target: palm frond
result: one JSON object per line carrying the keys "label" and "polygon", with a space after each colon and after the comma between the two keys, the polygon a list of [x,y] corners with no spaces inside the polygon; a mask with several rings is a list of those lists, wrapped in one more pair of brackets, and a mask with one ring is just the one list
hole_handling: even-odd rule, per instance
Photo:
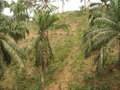
{"label": "palm frond", "polygon": [[106,24],[110,26],[111,24],[111,27],[118,27],[118,26],[115,22],[110,20],[110,19],[103,17],[99,17],[95,19],[94,19],[93,23],[102,23]]}
{"label": "palm frond", "polygon": [[36,44],[36,42],[38,42],[40,38],[40,35],[37,35],[31,39],[23,48],[23,49],[25,52],[26,53],[32,52],[30,51],[35,48]]}
{"label": "palm frond", "polygon": [[8,52],[12,59],[13,60],[17,63],[19,63],[17,64],[21,67],[24,67],[23,58],[24,57],[20,57],[23,55],[19,55],[20,51],[19,52],[15,52],[18,51],[18,48],[13,47],[9,44],[11,43],[9,43],[4,40],[2,40],[2,44],[3,44],[5,50]]}
{"label": "palm frond", "polygon": [[92,3],[88,6],[92,7],[96,7],[97,5],[97,7],[102,3]]}
{"label": "palm frond", "polygon": [[72,30],[71,29],[70,25],[65,23],[60,23],[62,24],[55,24],[54,27],[56,29],[62,29],[68,31]]}
{"label": "palm frond", "polygon": [[26,56],[23,49],[20,49],[18,45],[12,42],[8,39],[7,39],[5,36],[3,40],[10,46],[15,50],[13,51],[17,51],[16,52],[19,56],[20,58],[21,56],[23,63],[24,61],[26,57]]}
{"label": "palm frond", "polygon": [[100,46],[106,43],[113,38],[113,37],[118,35],[118,32],[112,31],[104,31],[106,32],[102,32],[96,35],[92,38],[92,43],[93,41],[92,46],[92,48],[95,49],[102,47]]}
{"label": "palm frond", "polygon": [[116,41],[117,43],[118,39],[119,36],[116,36],[114,37],[107,43],[105,47],[106,47],[105,50],[105,51],[107,54],[107,56],[110,52],[112,48]]}
{"label": "palm frond", "polygon": [[84,34],[83,38],[83,42],[86,43],[87,41],[87,39],[88,41],[90,37],[91,38],[95,35],[102,32],[111,30],[111,28],[106,28],[102,29],[95,29],[88,32]]}
{"label": "palm frond", "polygon": [[94,34],[94,33],[93,31],[93,36],[88,38],[87,37],[88,46],[86,50],[85,51],[85,56],[86,58],[89,57],[92,51],[99,50],[102,46],[107,44],[112,38],[118,35],[118,32],[116,31],[109,30],[105,31]]}

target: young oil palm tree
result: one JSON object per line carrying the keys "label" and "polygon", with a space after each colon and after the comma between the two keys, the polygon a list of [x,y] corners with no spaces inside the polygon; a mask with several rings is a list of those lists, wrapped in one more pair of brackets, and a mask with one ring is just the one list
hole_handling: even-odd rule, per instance
{"label": "young oil palm tree", "polygon": [[15,40],[16,44],[18,41],[19,40],[23,38],[25,38],[27,32],[28,35],[29,33],[29,32],[26,25],[27,25],[27,21],[29,20],[29,15],[28,14],[26,5],[21,1],[23,0],[18,0],[17,3],[13,1],[12,2],[10,8],[13,13],[13,16],[8,18],[9,19],[5,21],[7,22],[9,29],[10,27],[9,31],[9,35]]}
{"label": "young oil palm tree", "polygon": [[12,16],[17,22],[17,23],[21,22],[25,22],[26,19],[29,19],[29,16],[27,10],[27,6],[21,1],[23,0],[18,0],[17,3],[14,1],[13,0],[10,6],[10,9],[12,13],[13,11],[13,16]]}
{"label": "young oil palm tree", "polygon": [[48,66],[53,58],[53,54],[51,49],[50,42],[48,36],[48,31],[53,28],[57,29],[60,28],[69,29],[69,26],[66,24],[59,22],[62,20],[60,16],[57,14],[51,13],[51,10],[47,9],[43,11],[42,10],[42,14],[40,10],[36,11],[35,13],[34,20],[36,24],[39,28],[37,35],[30,41],[25,49],[26,51],[27,52],[32,49],[33,50],[34,48],[35,56],[35,64],[37,67],[41,67],[41,77],[42,87],[44,87],[44,74],[48,72]]}
{"label": "young oil palm tree", "polygon": [[[90,56],[92,52],[97,51],[98,53],[97,57],[96,58],[97,62],[98,60],[98,72],[100,72],[103,68],[104,64],[107,59],[108,54],[109,54],[111,49],[113,45],[115,45],[114,43],[118,41],[119,40],[120,28],[120,15],[119,17],[120,13],[120,9],[118,0],[111,0],[111,2],[109,6],[108,12],[99,12],[100,14],[101,15],[97,17],[92,21],[93,25],[97,25],[101,24],[104,26],[100,28],[96,27],[96,29],[91,30],[84,35],[84,42],[87,43],[87,47],[85,52],[85,56],[86,58]],[[119,61],[120,63],[120,58]],[[119,55],[120,57],[120,54]]]}
{"label": "young oil palm tree", "polygon": [[15,44],[9,39],[8,38],[9,33],[6,31],[9,31],[5,25],[4,27],[5,24],[3,23],[5,22],[0,20],[0,25],[3,25],[1,26],[0,27],[0,71],[1,69],[0,74],[0,78],[2,73],[3,74],[4,69],[3,68],[4,65],[10,65],[12,61],[13,62],[17,64],[22,68],[24,67],[24,63],[25,57],[24,52]]}
{"label": "young oil palm tree", "polygon": [[[0,14],[0,78],[3,74],[3,70],[4,72],[3,66],[6,64],[7,65],[11,63],[11,61],[13,61],[19,65],[20,67],[24,67],[24,62],[25,56],[22,50],[15,44],[8,39],[9,32],[8,34],[9,30],[8,25],[7,26],[6,19],[7,19],[9,18],[1,13],[3,11],[1,10],[5,8],[3,7],[1,8],[0,6],[0,11],[1,9]],[[4,2],[1,3],[0,1],[0,5],[4,4],[2,3]]]}

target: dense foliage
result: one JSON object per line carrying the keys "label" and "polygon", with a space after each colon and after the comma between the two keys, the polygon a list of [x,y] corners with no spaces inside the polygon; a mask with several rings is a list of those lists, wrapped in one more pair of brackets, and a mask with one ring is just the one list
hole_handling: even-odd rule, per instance
{"label": "dense foliage", "polygon": [[120,25],[119,27],[120,17],[119,19],[120,10],[118,0],[111,0],[108,8],[107,11],[98,10],[99,14],[92,19],[91,24],[95,26],[96,27],[92,27],[92,30],[91,30],[87,33],[84,35],[84,39],[85,43],[86,41],[88,42],[88,46],[85,52],[85,57],[87,57],[94,51],[98,50],[98,54],[96,58],[94,59],[98,61],[98,70],[101,71],[101,69],[99,68],[103,67],[107,59],[107,57],[110,53],[111,49],[112,49],[113,45],[116,45],[115,42],[118,42],[119,38],[119,33]]}

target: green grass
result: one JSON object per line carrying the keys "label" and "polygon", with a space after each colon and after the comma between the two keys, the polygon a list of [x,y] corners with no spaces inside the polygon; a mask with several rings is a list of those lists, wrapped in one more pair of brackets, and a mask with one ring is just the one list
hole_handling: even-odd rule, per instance
{"label": "green grass", "polygon": [[74,37],[72,36],[70,37],[68,37],[64,40],[60,40],[59,43],[55,43],[53,47],[54,56],[54,60],[51,64],[50,68],[50,72],[48,72],[52,75],[53,74],[58,74],[57,70],[60,68],[63,68],[64,66],[63,61],[65,61],[66,60],[68,56],[71,51],[72,46],[73,48],[74,42],[73,41]]}
{"label": "green grass", "polygon": [[[74,23],[77,24],[76,30],[72,32],[76,32],[76,36],[72,36],[60,35],[56,34],[54,35],[50,35],[51,44],[54,56],[54,59],[51,63],[49,67],[49,71],[47,75],[45,77],[45,85],[46,87],[52,83],[54,82],[54,76],[56,76],[60,73],[62,73],[58,70],[65,67],[65,63],[63,62],[67,62],[69,54],[72,61],[72,62],[70,66],[71,67],[72,81],[69,81],[68,84],[70,90],[109,90],[113,87],[110,87],[114,85],[114,86],[113,90],[115,90],[115,87],[117,87],[117,89],[116,90],[119,90],[120,86],[119,87],[120,77],[120,72],[118,71],[117,70],[112,73],[106,74],[103,76],[96,76],[95,69],[93,62],[93,57],[91,57],[87,59],[84,58],[84,51],[86,47],[85,46],[82,40],[83,38],[84,33],[88,31],[89,27],[88,12],[85,12],[76,11],[72,12],[66,12],[61,15],[64,15],[62,16],[67,15],[67,16],[63,18],[68,22],[74,24]],[[6,73],[4,79],[12,79],[7,81],[10,82],[10,84],[0,82],[0,89],[4,88],[6,90],[12,89],[13,90],[19,89],[20,90],[39,90],[41,89],[40,74],[40,68],[34,68],[36,69],[32,74],[28,75],[26,70],[20,71],[18,71],[17,66],[13,66],[6,70],[6,71],[10,73]],[[115,61],[117,61],[117,54],[111,54],[107,63],[111,63]],[[34,67],[34,63],[33,65],[34,60],[33,56],[30,56],[30,64],[31,62],[33,67]],[[31,29],[33,33],[37,28],[34,24],[32,28],[31,26],[30,28]],[[70,51],[74,48],[77,48],[77,50],[75,50],[75,52]],[[82,85],[80,85],[81,77],[83,81]],[[63,32],[70,33],[71,33],[71,31],[65,31]],[[56,31],[57,30],[53,30],[52,33],[55,33]],[[53,37],[56,40],[52,40]],[[31,22],[29,25],[32,26]],[[113,77],[112,79],[110,78]]]}

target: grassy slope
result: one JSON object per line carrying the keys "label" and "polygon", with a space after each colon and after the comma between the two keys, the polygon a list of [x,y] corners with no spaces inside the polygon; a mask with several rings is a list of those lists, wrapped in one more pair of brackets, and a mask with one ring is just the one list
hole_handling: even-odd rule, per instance
{"label": "grassy slope", "polygon": [[[93,57],[92,56],[86,60],[84,57],[84,51],[85,47],[83,43],[82,44],[83,33],[87,31],[89,27],[88,22],[88,13],[83,13],[75,11],[76,12],[67,12],[62,14],[63,17],[65,22],[71,25],[71,30],[69,31],[60,30],[56,31],[54,30],[49,32],[49,35],[52,48],[54,55],[55,60],[51,62],[50,69],[50,70],[47,76],[46,74],[45,86],[45,90],[110,90],[119,90],[120,88],[120,76],[118,71],[116,69],[114,72],[105,74],[104,76],[96,76],[95,74],[95,70],[96,66],[93,61],[92,59]],[[16,67],[10,67],[9,70],[6,71],[5,76],[3,80],[0,84],[0,88],[10,89],[29,90],[40,90],[40,74],[39,69],[35,68],[34,65],[34,60],[33,56],[30,55],[29,58],[31,59],[26,61],[26,69],[21,72],[17,71],[16,72]],[[19,44],[21,47],[25,45],[31,37],[35,35],[35,31],[31,30],[30,34],[26,39],[21,42],[19,42]],[[34,29],[36,29],[35,26]]]}

